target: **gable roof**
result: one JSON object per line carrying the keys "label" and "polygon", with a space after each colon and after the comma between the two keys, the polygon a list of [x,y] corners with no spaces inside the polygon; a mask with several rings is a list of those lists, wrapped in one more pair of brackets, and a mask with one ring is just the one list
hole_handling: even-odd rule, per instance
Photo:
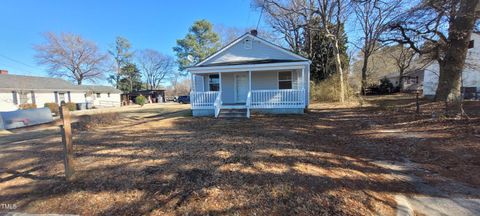
{"label": "gable roof", "polygon": [[11,91],[22,90],[36,90],[59,91],[73,91],[82,92],[88,90],[96,92],[109,93],[107,92],[116,93],[121,93],[121,91],[112,87],[108,86],[92,85],[75,85],[65,80],[58,78],[45,77],[33,76],[17,75],[9,74],[0,74],[0,89],[5,90]]}
{"label": "gable roof", "polygon": [[258,59],[250,59],[250,63],[252,64],[271,61],[270,63],[275,62],[280,62],[285,61],[283,62],[302,61],[310,61],[310,60],[302,56],[292,52],[284,48],[249,33],[245,33],[245,34],[241,36],[225,46],[203,60],[191,67],[204,67],[208,66],[229,65],[236,65],[244,63],[246,64],[248,60],[228,61],[216,62],[208,64],[207,62],[219,56],[228,50],[241,42],[245,39],[249,37],[256,41],[257,41],[266,46],[286,56],[289,56],[289,59],[268,58]]}
{"label": "gable roof", "polygon": [[6,74],[2,74],[0,77],[0,89],[17,90],[21,89],[28,90],[80,90],[75,88],[71,83],[65,80],[58,78],[43,77],[31,76],[18,75]]}

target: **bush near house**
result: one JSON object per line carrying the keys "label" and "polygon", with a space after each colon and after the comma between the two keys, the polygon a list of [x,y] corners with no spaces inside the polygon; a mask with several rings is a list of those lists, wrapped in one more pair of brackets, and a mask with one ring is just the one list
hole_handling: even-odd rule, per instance
{"label": "bush near house", "polygon": [[142,106],[143,108],[143,106],[146,102],[146,100],[145,96],[141,95],[137,96],[135,99],[135,103]]}
{"label": "bush near house", "polygon": [[53,114],[58,115],[59,113],[59,105],[56,103],[50,102],[52,103],[46,103],[45,102],[44,107],[48,107]]}
{"label": "bush near house", "polygon": [[77,110],[76,105],[76,103],[70,102],[66,103],[63,105],[68,108],[67,109],[70,111],[74,111]]}
{"label": "bush near house", "polygon": [[37,108],[36,104],[32,103],[24,103],[26,104],[21,104],[19,105],[19,109],[25,110],[28,109],[33,109]]}

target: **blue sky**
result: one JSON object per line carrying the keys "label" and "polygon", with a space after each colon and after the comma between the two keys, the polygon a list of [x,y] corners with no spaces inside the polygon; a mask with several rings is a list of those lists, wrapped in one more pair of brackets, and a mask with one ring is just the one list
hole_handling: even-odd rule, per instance
{"label": "blue sky", "polygon": [[[184,37],[194,20],[207,19],[214,24],[240,28],[248,28],[256,25],[260,12],[252,9],[250,0],[166,0],[162,1],[158,0],[116,0],[83,0],[79,1],[57,0],[2,0],[1,4],[2,12],[0,23],[2,29],[0,35],[0,69],[7,69],[12,74],[47,76],[47,72],[43,66],[39,66],[34,58],[35,52],[32,47],[44,41],[42,32],[69,32],[79,34],[86,38],[95,42],[105,52],[114,41],[116,36],[123,36],[130,40],[134,49],[142,49],[149,48],[157,50],[163,53],[173,55],[172,49],[177,39]],[[267,27],[262,21],[260,28]]]}

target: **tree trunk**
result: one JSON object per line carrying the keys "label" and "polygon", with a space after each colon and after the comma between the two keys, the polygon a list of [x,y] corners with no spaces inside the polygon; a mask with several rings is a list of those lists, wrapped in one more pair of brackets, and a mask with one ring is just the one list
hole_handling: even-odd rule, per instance
{"label": "tree trunk", "polygon": [[341,60],[340,55],[338,44],[338,41],[335,37],[334,42],[334,46],[335,62],[337,69],[338,74],[340,79],[339,82],[340,84],[339,99],[342,104],[345,100],[345,90],[343,76],[343,72]]}
{"label": "tree trunk", "polygon": [[444,58],[440,64],[440,75],[435,97],[435,101],[445,101],[450,100],[457,101],[461,101],[461,75],[464,67],[471,34],[474,27],[475,19],[475,10],[480,0],[461,0],[458,14],[449,27],[449,45]]}
{"label": "tree trunk", "polygon": [[400,68],[399,79],[399,90],[402,91],[403,91],[404,85],[404,81],[403,77],[405,69],[404,68]]}
{"label": "tree trunk", "polygon": [[367,78],[368,60],[368,53],[364,53],[363,66],[362,65],[361,76],[361,90],[363,95],[367,94],[366,93],[367,85]]}

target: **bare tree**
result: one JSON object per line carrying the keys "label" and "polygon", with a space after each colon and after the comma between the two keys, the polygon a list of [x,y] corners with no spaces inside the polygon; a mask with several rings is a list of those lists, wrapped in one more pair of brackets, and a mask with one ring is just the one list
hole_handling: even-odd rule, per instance
{"label": "bare tree", "polygon": [[379,41],[382,33],[388,30],[388,24],[395,19],[401,14],[399,9],[402,5],[403,0],[391,0],[387,1],[379,0],[353,0],[353,10],[362,32],[361,40],[359,48],[363,55],[363,63],[361,73],[361,89],[364,94],[368,84],[367,79],[369,58],[377,51],[381,48]]}
{"label": "bare tree", "polygon": [[148,90],[149,89],[155,89],[159,88],[162,81],[166,78],[172,75],[174,71],[175,61],[171,56],[164,55],[154,50],[148,49],[144,49],[146,50],[139,51],[137,55],[137,61],[146,80]]}
{"label": "bare tree", "polygon": [[438,85],[436,92],[435,99],[441,101],[446,101],[450,99],[457,101],[461,101],[461,86],[462,72],[464,67],[471,34],[480,15],[478,9],[480,0],[423,0],[397,20],[390,25],[392,30],[388,36],[389,39],[407,45],[421,55],[426,56],[438,62],[440,73]]}
{"label": "bare tree", "polygon": [[33,46],[37,53],[35,57],[37,58],[39,64],[46,65],[49,67],[49,75],[57,77],[65,77],[81,85],[84,80],[94,81],[103,77],[105,70],[105,64],[107,59],[106,55],[100,52],[95,43],[84,39],[79,35],[68,33],[63,33],[59,35],[50,32],[45,34],[46,43]]}
{"label": "bare tree", "polygon": [[278,31],[285,35],[285,39],[293,51],[299,53],[306,50],[308,58],[312,58],[315,55],[311,36],[316,32],[325,35],[330,39],[334,53],[336,70],[339,77],[340,90],[339,99],[342,103],[345,99],[345,95],[344,74],[342,64],[341,55],[339,47],[339,42],[342,37],[342,28],[346,19],[348,4],[348,0],[291,0],[286,2],[280,2],[273,0],[257,0],[256,4],[262,7],[269,14],[271,25]]}
{"label": "bare tree", "polygon": [[404,82],[403,77],[406,70],[410,67],[415,56],[415,51],[411,49],[407,48],[402,44],[394,47],[393,46],[393,50],[389,54],[392,59],[394,59],[396,67],[397,67],[399,74],[399,88],[402,90],[404,86]]}

